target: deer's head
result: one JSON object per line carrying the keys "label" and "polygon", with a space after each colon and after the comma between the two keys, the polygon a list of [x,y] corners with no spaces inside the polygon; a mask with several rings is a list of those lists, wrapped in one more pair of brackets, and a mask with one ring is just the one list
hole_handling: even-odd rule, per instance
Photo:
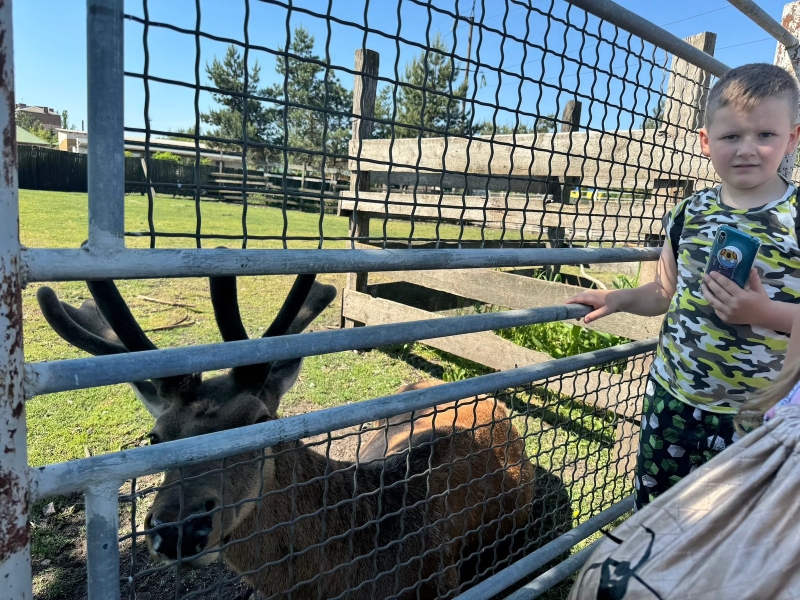
{"label": "deer's head", "polygon": [[[199,563],[214,559],[206,550],[216,548],[230,531],[255,510],[256,502],[246,502],[234,508],[222,509],[263,493],[269,482],[271,461],[260,461],[261,452],[254,452],[168,472],[146,518],[148,544],[153,554],[166,559],[190,558],[202,553]],[[201,373],[130,383],[137,396],[156,420],[148,437],[153,444],[246,426],[276,418],[280,399],[295,384],[303,359],[291,359],[234,368],[221,375],[204,378]],[[93,300],[88,300],[78,309],[59,301],[54,291],[44,286],[38,290],[37,297],[46,320],[59,335],[71,344],[96,356],[157,349],[138,324],[112,281],[87,281]],[[335,287],[314,282],[315,275],[299,275],[281,309],[263,337],[301,333],[336,297]],[[211,277],[210,282],[211,299],[217,324],[224,342],[248,339],[239,311],[235,277]]]}

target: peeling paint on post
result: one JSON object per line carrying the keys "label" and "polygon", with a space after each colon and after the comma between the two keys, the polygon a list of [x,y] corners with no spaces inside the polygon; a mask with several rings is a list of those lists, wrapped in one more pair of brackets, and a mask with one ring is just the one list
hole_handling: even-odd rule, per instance
{"label": "peeling paint on post", "polygon": [[[774,64],[786,69],[800,82],[800,45],[787,49],[782,43],[778,41],[775,57]],[[781,22],[783,28],[796,37],[800,36],[800,2],[791,2],[784,6]],[[778,171],[785,177],[794,180],[794,167],[796,156],[796,151],[786,156]],[[800,116],[800,106],[798,112]]]}
{"label": "peeling paint on post", "polygon": [[13,43],[12,34],[12,0],[0,0],[0,90],[2,97],[0,104],[0,130],[3,136],[0,157],[0,266],[0,587],[2,598],[30,600],[32,595],[29,526],[29,482],[27,462],[25,408],[22,385],[23,373],[22,318],[18,197],[17,158],[14,111]]}

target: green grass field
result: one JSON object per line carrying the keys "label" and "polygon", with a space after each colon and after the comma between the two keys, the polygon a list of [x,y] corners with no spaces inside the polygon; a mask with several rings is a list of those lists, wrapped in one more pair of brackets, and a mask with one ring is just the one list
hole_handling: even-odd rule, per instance
{"label": "green grass field", "polygon": [[[140,444],[153,421],[126,385],[38,396],[27,403],[29,463],[35,466],[110,452]],[[433,377],[449,380],[485,373],[483,369],[416,344],[361,353],[347,352],[308,358],[296,386],[284,398],[281,409],[287,415],[388,395],[404,384]],[[614,430],[607,416],[557,397],[521,394],[534,408],[527,417],[514,419],[520,432],[525,432],[529,455],[543,466],[568,478],[585,476],[589,484],[570,487],[574,514],[584,516],[627,484],[616,478],[613,489],[588,493],[602,484],[604,467],[609,463]],[[208,296],[208,280],[189,278],[174,280],[147,280],[118,282],[121,291],[144,330],[169,326],[185,319],[193,325],[148,333],[160,348],[220,342]],[[62,556],[77,552],[74,536],[81,535],[82,508],[79,501],[57,499],[58,516],[43,519],[44,502],[34,507],[32,515],[35,525],[33,551],[37,598],[66,598],[83,585],[83,575],[74,573],[75,562],[61,562]],[[20,190],[21,240],[28,247],[78,247],[87,235],[87,195]],[[292,277],[251,277],[239,279],[239,295],[242,318],[251,337],[260,336],[275,315],[291,285]],[[603,338],[561,323],[503,332],[504,337],[559,357],[619,342],[618,338]],[[30,362],[74,358],[86,355],[60,339],[44,321],[35,299],[37,284],[24,290],[25,357]],[[319,236],[319,215],[289,211],[286,224],[280,210],[254,206],[248,210],[247,223],[250,235],[280,236],[285,225],[290,236],[314,238]],[[192,232],[196,222],[195,203],[189,200],[158,197],[154,214],[159,231]],[[202,203],[203,233],[234,234],[241,232],[241,206],[208,202]],[[147,231],[147,200],[139,195],[126,197],[126,230]],[[90,296],[84,282],[51,284],[62,300],[77,306]],[[327,238],[347,234],[347,219],[325,214],[322,230]],[[340,305],[336,300],[309,329],[338,328]],[[409,223],[388,222],[385,230],[389,236],[408,236]],[[159,247],[194,247],[193,239],[159,238]],[[436,236],[433,224],[416,224],[415,237]],[[342,288],[345,275],[322,275],[319,280]],[[147,238],[127,238],[129,247],[147,247]],[[249,247],[280,247],[276,241],[253,241]],[[563,471],[563,464],[582,463],[581,473]],[[457,236],[457,227],[441,227],[441,236]],[[317,241],[294,242],[290,247],[317,247]],[[466,231],[465,237],[480,238],[480,229]],[[325,248],[344,247],[344,242],[325,242]],[[206,248],[224,244],[222,240],[206,240]],[[191,306],[173,306],[151,301],[154,299]],[[227,241],[225,245],[236,247],[238,243]]]}

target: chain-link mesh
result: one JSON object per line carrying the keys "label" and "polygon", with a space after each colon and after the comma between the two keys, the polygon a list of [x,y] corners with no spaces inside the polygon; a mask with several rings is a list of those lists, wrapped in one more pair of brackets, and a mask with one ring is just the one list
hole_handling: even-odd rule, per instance
{"label": "chain-link mesh", "polygon": [[[340,429],[312,438],[169,473],[163,483],[155,478],[130,482],[121,498],[121,545],[123,598],[242,598],[255,587],[262,598],[383,598],[452,597],[631,494],[637,435],[636,407],[643,394],[648,354],[627,360],[571,373],[491,395],[468,399],[347,429]],[[147,544],[165,560],[149,558]]]}
{"label": "chain-link mesh", "polygon": [[[700,155],[696,136],[711,75],[562,0],[485,2],[401,0],[389,3],[255,0],[218,4],[196,0],[166,5],[145,1],[127,6],[126,51],[126,147],[141,164],[132,164],[127,173],[129,244],[157,246],[339,247],[353,239],[383,247],[474,247],[606,244],[646,245],[660,242],[662,215],[680,198],[715,179],[710,163]],[[714,34],[702,34],[691,43],[713,52]],[[182,168],[163,168],[165,158],[182,163]]]}

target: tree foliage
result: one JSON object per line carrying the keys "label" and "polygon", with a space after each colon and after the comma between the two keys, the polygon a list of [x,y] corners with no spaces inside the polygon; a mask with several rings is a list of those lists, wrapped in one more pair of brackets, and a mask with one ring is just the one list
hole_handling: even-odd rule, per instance
{"label": "tree foliage", "polygon": [[[395,92],[390,85],[382,87],[378,93],[375,112],[377,118],[395,122],[394,138],[423,137],[439,137],[446,133],[465,134],[473,133],[475,129],[471,124],[472,118],[471,111],[465,110],[463,100],[467,97],[468,81],[464,81],[461,63],[452,59],[441,35],[437,33],[434,37],[430,49],[422,52],[406,63]],[[373,135],[379,138],[388,138],[392,136],[392,126],[376,122]]]}
{"label": "tree foliage", "polygon": [[[206,72],[214,87],[220,91],[212,93],[212,98],[220,106],[201,115],[201,120],[211,126],[209,135],[231,141],[219,144],[222,149],[238,153],[242,152],[245,130],[248,142],[263,143],[268,141],[267,134],[270,124],[267,107],[262,102],[252,99],[252,95],[264,95],[264,90],[259,87],[261,68],[256,59],[248,72],[246,85],[244,59],[235,46],[230,44],[222,61],[215,57],[210,65],[206,63]],[[251,158],[262,159],[267,155],[263,148],[249,148]],[[247,111],[245,128],[245,106]]]}
{"label": "tree foliage", "polygon": [[663,98],[661,98],[649,114],[649,115],[644,118],[642,122],[642,129],[658,129],[661,125],[664,118],[665,102]]}
{"label": "tree foliage", "polygon": [[[276,67],[280,82],[267,87],[260,87],[261,67],[256,60],[249,71],[246,90],[244,80],[245,71],[243,58],[236,47],[230,45],[222,61],[215,58],[205,71],[216,89],[236,92],[232,94],[218,92],[211,95],[219,107],[201,115],[202,121],[210,125],[210,135],[237,142],[243,139],[244,123],[243,111],[247,107],[247,137],[249,141],[312,151],[310,152],[290,151],[290,161],[308,164],[320,164],[323,152],[345,155],[350,137],[350,115],[352,104],[352,93],[343,86],[336,75],[319,63],[320,59],[314,52],[314,38],[304,27],[296,27],[289,49],[290,57],[278,57]],[[282,158],[282,152],[263,148],[251,150],[251,157],[265,160]],[[221,144],[225,150],[241,153],[241,144]],[[271,102],[248,98],[246,103],[243,95],[275,99]],[[329,157],[328,165],[334,161]]]}
{"label": "tree foliage", "polygon": [[[276,144],[315,151],[342,155],[346,155],[351,133],[352,91],[346,89],[335,74],[320,64],[320,57],[314,53],[314,38],[302,25],[295,28],[289,51],[292,56],[277,59],[276,70],[281,82],[267,88],[267,95],[286,102],[286,106],[279,106],[269,109],[270,135]],[[300,152],[290,153],[292,162],[321,165],[322,156]],[[335,161],[328,157],[327,165]]]}
{"label": "tree foliage", "polygon": [[57,145],[58,141],[58,135],[54,130],[46,128],[36,117],[26,112],[22,111],[16,115],[16,123],[18,126],[52,145]]}

